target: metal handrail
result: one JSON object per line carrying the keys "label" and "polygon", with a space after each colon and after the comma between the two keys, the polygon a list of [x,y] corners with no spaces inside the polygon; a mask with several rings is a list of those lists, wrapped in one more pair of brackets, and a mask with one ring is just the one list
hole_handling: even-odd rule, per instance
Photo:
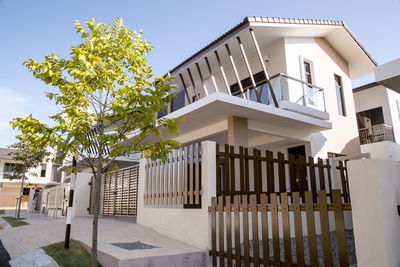
{"label": "metal handrail", "polygon": [[278,73],[270,77],[270,80],[272,80],[276,78],[281,76],[282,77],[298,82],[308,86],[311,87],[318,89],[320,91],[325,91],[325,89],[321,87],[304,81],[293,77],[283,73]]}
{"label": "metal handrail", "polygon": [[371,127],[359,129],[359,134],[360,144],[366,144],[379,142],[384,141],[395,141],[393,131],[393,127],[385,124],[378,124],[380,125],[375,125]]}

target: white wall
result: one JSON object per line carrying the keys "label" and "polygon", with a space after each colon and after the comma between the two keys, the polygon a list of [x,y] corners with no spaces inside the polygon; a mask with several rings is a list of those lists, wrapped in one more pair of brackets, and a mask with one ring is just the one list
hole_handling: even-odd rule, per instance
{"label": "white wall", "polygon": [[395,141],[400,144],[400,98],[400,94],[390,89],[386,89],[387,91],[388,99],[390,110],[390,114],[394,133]]}
{"label": "white wall", "polygon": [[73,213],[72,215],[73,217],[80,216],[87,216],[89,215],[88,206],[89,208],[90,194],[90,187],[89,182],[91,181],[92,173],[85,173],[81,172],[77,174],[76,183],[74,193]]}
{"label": "white wall", "polygon": [[215,154],[215,142],[206,141],[202,143],[202,192],[201,209],[183,209],[183,207],[162,207],[158,208],[144,205],[144,199],[146,172],[145,167],[146,163],[146,159],[140,159],[139,180],[138,207],[137,223],[149,227],[162,234],[192,245],[202,249],[207,249],[209,246],[209,238],[208,234],[210,231],[209,227],[210,225],[208,217],[208,206],[211,205],[211,196],[216,196],[215,171],[216,167]]}
{"label": "white wall", "polygon": [[366,160],[356,160],[348,162],[349,185],[352,204],[352,208],[355,242],[358,266],[400,266],[400,217],[397,211],[397,205],[400,205],[400,162],[372,159]]}
{"label": "white wall", "polygon": [[395,161],[400,161],[400,144],[389,141],[383,141],[381,142],[373,143],[361,145],[361,153],[369,153],[371,154],[371,158],[378,159],[390,160]]}

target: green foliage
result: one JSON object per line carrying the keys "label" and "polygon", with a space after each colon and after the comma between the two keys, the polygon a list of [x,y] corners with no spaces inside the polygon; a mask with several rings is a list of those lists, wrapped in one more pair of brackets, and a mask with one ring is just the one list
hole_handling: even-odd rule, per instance
{"label": "green foliage", "polygon": [[25,221],[25,218],[22,218],[18,219],[14,217],[8,216],[3,216],[2,218],[7,221],[8,225],[9,223],[11,227],[18,227],[22,226],[29,225],[29,223]]}
{"label": "green foliage", "polygon": [[[23,63],[33,74],[36,78],[58,89],[53,92],[47,92],[46,96],[60,106],[61,112],[51,116],[53,124],[47,125],[30,116],[14,119],[10,124],[21,131],[21,138],[26,141],[29,148],[44,149],[50,147],[58,153],[54,160],[60,163],[67,157],[78,154],[83,163],[94,169],[98,161],[88,151],[93,148],[97,151],[104,151],[107,147],[109,152],[104,157],[103,171],[109,167],[117,156],[127,155],[134,152],[141,152],[152,159],[160,158],[166,161],[166,156],[172,149],[180,144],[173,140],[163,138],[161,129],[165,129],[171,134],[177,134],[181,119],[164,119],[156,120],[156,114],[168,104],[174,96],[174,87],[168,84],[171,77],[154,78],[152,73],[152,69],[147,63],[147,54],[153,48],[142,36],[142,32],[134,32],[123,25],[122,19],[116,19],[113,24],[96,23],[94,19],[85,23],[86,27],[77,20],[75,28],[77,33],[83,39],[81,44],[70,47],[70,58],[62,59],[53,54],[47,55],[41,63],[31,59]],[[150,135],[154,136],[151,143],[145,141]],[[96,133],[89,139],[88,135],[92,130]],[[127,136],[135,131],[133,137]]]}
{"label": "green foliage", "polygon": [[[43,246],[43,250],[50,256],[62,267],[85,267],[90,266],[90,254],[78,242],[74,240],[70,240],[70,248],[65,250],[64,246],[64,242],[57,243],[44,247]],[[101,266],[98,262],[97,266]]]}

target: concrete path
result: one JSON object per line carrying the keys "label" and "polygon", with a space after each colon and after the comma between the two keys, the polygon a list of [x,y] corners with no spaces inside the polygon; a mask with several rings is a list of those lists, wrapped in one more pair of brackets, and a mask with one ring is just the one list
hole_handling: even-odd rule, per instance
{"label": "concrete path", "polygon": [[59,265],[55,262],[53,258],[46,254],[46,252],[42,249],[37,249],[30,252],[16,258],[12,259],[9,263],[12,267],[24,267],[28,266],[41,267],[58,267]]}
{"label": "concrete path", "polygon": [[[99,219],[98,259],[105,266],[132,266],[133,263],[138,266],[144,266],[148,264],[153,264],[153,266],[160,266],[163,264],[170,263],[176,266],[184,265],[199,266],[204,266],[207,258],[205,251],[168,237],[161,235],[149,228],[136,224],[135,218],[120,218],[104,217]],[[64,240],[65,232],[65,219],[54,219],[38,214],[28,214],[24,212],[21,217],[25,217],[30,225],[0,230],[0,239],[12,259],[45,246]],[[92,218],[88,217],[78,217],[72,219],[72,238],[79,241],[88,249],[90,249],[92,230]],[[128,250],[112,245],[112,243],[138,242],[158,247],[150,249]]]}

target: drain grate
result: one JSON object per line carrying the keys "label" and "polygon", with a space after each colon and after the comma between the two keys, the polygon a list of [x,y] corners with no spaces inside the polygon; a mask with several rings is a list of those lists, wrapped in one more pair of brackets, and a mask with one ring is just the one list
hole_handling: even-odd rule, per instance
{"label": "drain grate", "polygon": [[133,250],[148,249],[159,248],[159,247],[143,243],[139,241],[135,242],[121,243],[110,243],[113,245],[119,247],[123,249],[129,250]]}

